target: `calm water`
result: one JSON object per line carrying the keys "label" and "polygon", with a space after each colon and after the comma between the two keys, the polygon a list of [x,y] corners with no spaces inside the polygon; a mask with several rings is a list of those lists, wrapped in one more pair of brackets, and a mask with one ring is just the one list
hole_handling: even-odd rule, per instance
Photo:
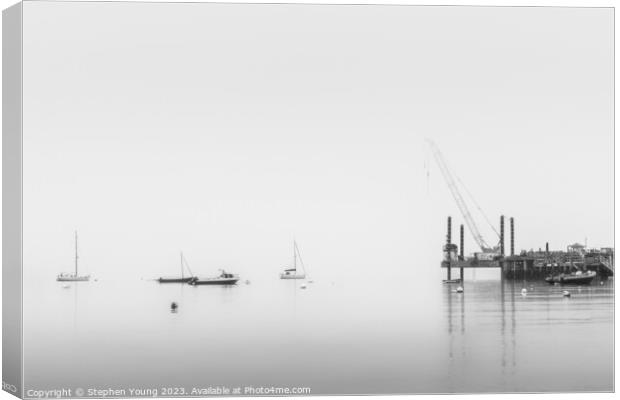
{"label": "calm water", "polygon": [[[32,283],[25,297],[25,389],[84,388],[160,388],[164,387],[203,388],[211,386],[244,386],[310,387],[313,394],[554,391],[609,391],[613,389],[613,279],[581,288],[569,288],[573,296],[564,299],[561,288],[540,283],[503,281],[496,277],[467,279],[463,295],[452,292],[455,286],[441,285],[439,274],[418,283],[414,276],[399,280],[378,272],[375,280],[322,277],[303,290],[298,282],[264,278],[230,287],[195,287],[177,284],[162,285],[145,279],[121,281],[110,278],[63,287],[52,279]],[[175,314],[170,311],[171,300],[181,305]],[[528,289],[527,297],[520,294],[523,287]]]}

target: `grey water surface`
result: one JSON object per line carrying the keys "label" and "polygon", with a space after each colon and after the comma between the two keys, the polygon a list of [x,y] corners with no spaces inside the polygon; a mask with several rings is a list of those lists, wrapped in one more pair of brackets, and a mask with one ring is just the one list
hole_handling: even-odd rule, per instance
{"label": "grey water surface", "polygon": [[[26,333],[25,341],[26,389],[82,388],[86,389],[181,388],[176,394],[190,395],[193,388],[224,387],[309,387],[313,394],[500,392],[535,391],[613,391],[613,279],[593,282],[590,286],[565,288],[538,282],[509,281],[487,271],[487,277],[466,276],[463,293],[454,293],[455,285],[442,285],[441,280],[391,279],[388,274],[378,273],[375,280],[323,277],[301,289],[302,281],[284,281],[271,277],[220,287],[196,287],[180,284],[163,285],[146,279],[134,281],[108,280],[74,283],[68,288],[51,280],[38,282],[39,300],[25,303]],[[170,310],[172,300],[180,305],[175,313]],[[566,288],[572,293],[569,299],[561,294]]]}

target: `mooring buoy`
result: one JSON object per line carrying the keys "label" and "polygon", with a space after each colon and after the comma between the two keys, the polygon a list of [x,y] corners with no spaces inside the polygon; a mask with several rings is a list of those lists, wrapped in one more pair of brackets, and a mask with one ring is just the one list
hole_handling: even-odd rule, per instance
{"label": "mooring buoy", "polygon": [[457,286],[456,293],[462,293],[464,292],[464,288],[462,286],[459,286],[458,288]]}
{"label": "mooring buoy", "polygon": [[178,304],[176,302],[172,302],[170,307],[171,307],[172,310],[176,310],[178,308]]}
{"label": "mooring buoy", "polygon": [[571,295],[572,294],[568,291],[566,290],[565,289],[562,293],[564,297],[570,297]]}

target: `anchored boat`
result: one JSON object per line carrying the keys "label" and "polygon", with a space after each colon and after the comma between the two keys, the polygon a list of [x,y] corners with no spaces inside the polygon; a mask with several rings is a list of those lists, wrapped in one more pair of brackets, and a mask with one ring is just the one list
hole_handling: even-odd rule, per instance
{"label": "anchored boat", "polygon": [[[182,251],[180,255],[181,277],[162,277],[158,278],[158,283],[188,283],[192,280],[198,278],[193,275],[188,264],[184,258]],[[187,277],[183,274],[186,267],[189,273],[191,275]]]}
{"label": "anchored boat", "polygon": [[596,276],[596,272],[592,271],[588,271],[584,273],[580,271],[576,273],[572,274],[564,274],[564,273],[553,276],[550,276],[545,279],[546,282],[550,284],[556,284],[554,283],[569,285],[589,285]]}
{"label": "anchored boat", "polygon": [[[305,279],[306,275],[305,266],[301,257],[296,241],[294,241],[294,247],[293,245],[294,255],[294,260],[292,268],[285,269],[283,273],[279,274],[281,279]],[[301,272],[297,270],[297,260],[299,257],[300,264],[302,269]]]}
{"label": "anchored boat", "polygon": [[57,281],[71,281],[75,282],[80,281],[89,281],[91,275],[86,275],[80,276],[78,273],[78,241],[77,230],[75,233],[75,269],[74,273],[62,273],[57,276]]}
{"label": "anchored boat", "polygon": [[219,276],[210,278],[205,278],[201,279],[196,277],[192,278],[188,283],[193,286],[198,285],[232,285],[236,284],[239,279],[240,279],[238,275],[229,273],[223,270],[220,270],[221,272]]}

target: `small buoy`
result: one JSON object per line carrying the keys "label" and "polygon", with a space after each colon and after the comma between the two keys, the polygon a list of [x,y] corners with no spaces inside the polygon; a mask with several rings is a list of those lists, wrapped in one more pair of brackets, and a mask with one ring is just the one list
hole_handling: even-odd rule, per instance
{"label": "small buoy", "polygon": [[249,279],[248,281],[247,279],[245,282],[246,285],[249,285],[250,283]]}
{"label": "small buoy", "polygon": [[302,289],[306,289],[307,288],[306,284],[301,284],[300,288]]}
{"label": "small buoy", "polygon": [[605,284],[604,283],[602,280],[600,283],[601,286]]}
{"label": "small buoy", "polygon": [[70,288],[70,285],[66,284],[66,285],[61,286],[66,289]]}
{"label": "small buoy", "polygon": [[315,282],[313,280],[309,280],[309,281],[307,282],[311,284]]}
{"label": "small buoy", "polygon": [[572,294],[568,291],[564,290],[562,293],[564,297],[570,297],[571,295]]}
{"label": "small buoy", "polygon": [[457,287],[456,292],[458,293],[462,293],[464,292],[464,288],[462,286],[458,286],[460,287]]}
{"label": "small buoy", "polygon": [[93,280],[96,282],[99,280],[97,278]]}
{"label": "small buoy", "polygon": [[176,310],[178,308],[178,304],[176,302],[172,302],[171,304],[171,308],[172,310]]}
{"label": "small buoy", "polygon": [[526,288],[524,288],[521,290],[521,294],[523,295],[527,295],[527,291],[528,292]]}

